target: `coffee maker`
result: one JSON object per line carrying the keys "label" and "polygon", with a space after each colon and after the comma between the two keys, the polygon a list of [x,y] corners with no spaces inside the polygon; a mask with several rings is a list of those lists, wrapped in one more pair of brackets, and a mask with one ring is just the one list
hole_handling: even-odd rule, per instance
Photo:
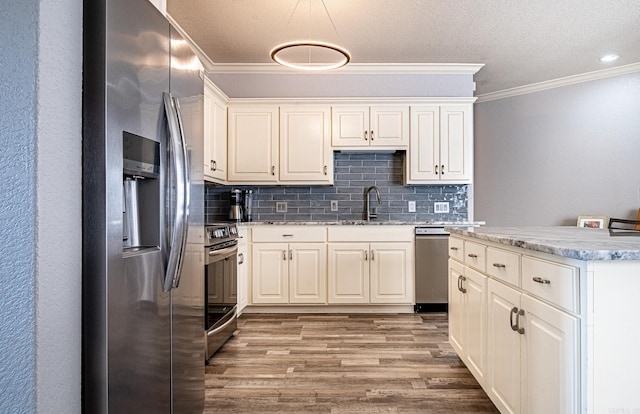
{"label": "coffee maker", "polygon": [[243,202],[243,194],[242,190],[238,189],[232,189],[230,192],[230,200],[229,221],[243,221],[243,210],[242,206]]}

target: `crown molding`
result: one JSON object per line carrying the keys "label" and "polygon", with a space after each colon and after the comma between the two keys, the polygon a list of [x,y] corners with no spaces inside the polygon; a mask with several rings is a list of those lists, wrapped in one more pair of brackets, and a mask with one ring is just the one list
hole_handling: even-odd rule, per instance
{"label": "crown molding", "polygon": [[485,94],[477,95],[477,99],[476,103],[480,103],[543,91],[576,84],[618,76],[638,72],[640,72],[640,62],[631,64],[580,74],[565,77],[547,81],[532,84],[489,93]]}
{"label": "crown molding", "polygon": [[[472,75],[478,72],[485,64],[467,64],[445,63],[421,64],[416,63],[394,64],[379,64],[351,63],[341,68],[320,72],[311,72],[314,74],[355,74],[359,75],[374,74],[467,74]],[[234,74],[293,74],[312,73],[306,71],[289,69],[274,63],[234,64],[219,64],[221,63],[206,68],[209,74],[231,73]]]}
{"label": "crown molding", "polygon": [[171,15],[167,13],[165,16],[170,23],[187,42],[199,59],[206,73],[208,73],[215,65],[214,63],[198,45],[178,23],[173,19]]}

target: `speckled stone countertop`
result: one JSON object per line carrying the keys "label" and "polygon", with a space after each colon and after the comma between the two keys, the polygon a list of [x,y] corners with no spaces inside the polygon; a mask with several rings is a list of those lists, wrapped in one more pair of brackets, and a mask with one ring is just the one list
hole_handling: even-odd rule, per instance
{"label": "speckled stone countertop", "polygon": [[640,236],[610,236],[607,229],[594,229],[564,226],[555,227],[486,227],[472,228],[454,227],[448,228],[451,234],[456,234],[516,247],[582,260],[640,260]]}
{"label": "speckled stone countertop", "polygon": [[380,221],[372,220],[368,222],[365,220],[339,220],[337,221],[259,221],[238,223],[241,225],[255,226],[266,225],[407,225],[427,227],[432,226],[449,226],[454,227],[461,226],[466,228],[469,227],[484,225],[484,222],[439,222],[435,221],[431,222],[392,221]]}

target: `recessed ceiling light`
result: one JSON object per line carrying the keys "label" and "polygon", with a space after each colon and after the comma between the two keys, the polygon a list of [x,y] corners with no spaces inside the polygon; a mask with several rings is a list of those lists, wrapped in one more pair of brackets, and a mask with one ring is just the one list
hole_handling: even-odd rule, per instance
{"label": "recessed ceiling light", "polygon": [[601,57],[600,60],[602,62],[612,62],[618,59],[621,56],[614,54],[609,54]]}

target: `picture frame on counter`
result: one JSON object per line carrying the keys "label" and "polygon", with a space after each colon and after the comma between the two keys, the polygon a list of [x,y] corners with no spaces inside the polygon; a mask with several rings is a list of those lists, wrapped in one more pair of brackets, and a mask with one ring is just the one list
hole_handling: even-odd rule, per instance
{"label": "picture frame on counter", "polygon": [[602,216],[586,215],[584,216],[578,216],[577,225],[578,227],[603,229],[607,228],[608,224],[608,216]]}

